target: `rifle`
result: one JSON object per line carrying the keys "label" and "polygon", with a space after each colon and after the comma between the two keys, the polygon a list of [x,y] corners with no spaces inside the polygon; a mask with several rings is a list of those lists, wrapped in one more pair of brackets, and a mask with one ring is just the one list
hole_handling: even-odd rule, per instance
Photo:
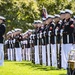
{"label": "rifle", "polygon": [[47,57],[48,59],[47,54],[47,50],[46,39],[46,32],[45,30],[43,34],[44,34],[45,41],[46,51],[46,65],[47,67],[48,63]]}
{"label": "rifle", "polygon": [[34,53],[34,47],[33,49],[34,45],[34,35],[32,33],[30,37],[30,41],[31,53],[31,59],[32,63],[35,63],[35,59],[34,56],[35,58]]}
{"label": "rifle", "polygon": [[56,51],[57,57],[56,55],[57,59],[57,66],[59,69],[59,59],[58,48],[57,37],[57,33],[58,29],[55,30],[55,36],[56,34],[55,38],[56,42]]}
{"label": "rifle", "polygon": [[38,65],[40,63],[39,54],[39,48],[40,50],[39,43],[39,33],[37,33],[37,43],[38,47],[37,54],[38,52],[37,57]]}
{"label": "rifle", "polygon": [[61,54],[62,44],[61,46],[63,34],[63,28],[60,33],[60,43],[59,54],[59,69],[61,69]]}
{"label": "rifle", "polygon": [[51,45],[50,39],[51,33],[51,31],[48,32],[48,33],[49,45],[50,49],[49,47],[50,51],[50,64],[52,67],[52,56]]}
{"label": "rifle", "polygon": [[40,59],[40,63],[42,66],[42,33],[41,31],[39,36],[40,42],[39,40],[40,47],[39,52],[40,56],[39,54]]}

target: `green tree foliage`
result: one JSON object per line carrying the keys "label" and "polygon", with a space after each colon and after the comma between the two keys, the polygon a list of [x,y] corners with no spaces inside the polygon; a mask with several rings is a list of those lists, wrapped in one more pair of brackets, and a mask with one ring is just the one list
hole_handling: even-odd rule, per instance
{"label": "green tree foliage", "polygon": [[33,26],[31,24],[33,23],[34,19],[38,19],[39,17],[39,13],[38,9],[37,4],[35,1],[31,0],[27,1],[29,0],[1,0],[0,3],[0,11],[1,9],[0,15],[4,16],[5,18],[6,16],[6,19],[7,31],[13,29],[17,27],[20,28],[24,29],[22,30],[24,31],[29,28],[33,28]]}
{"label": "green tree foliage", "polygon": [[61,9],[62,10],[65,9],[66,5],[68,5],[69,1],[68,3],[68,0],[37,0],[38,4],[38,5],[41,9],[44,5],[47,9],[48,13],[48,14],[52,14],[59,13]]}
{"label": "green tree foliage", "polygon": [[68,1],[70,0],[0,0],[0,11],[1,9],[0,14],[1,15],[5,17],[6,17],[6,23],[7,31],[9,31],[10,30],[19,27],[17,28],[22,28],[23,30],[23,32],[27,30],[29,28],[33,28],[32,24],[35,19],[38,20],[36,19],[41,19],[42,12],[42,8],[43,6],[47,8],[48,14],[53,14],[54,16],[55,13],[59,13],[60,11],[61,10],[67,8],[73,10],[74,12],[75,13],[74,9],[75,11],[75,1],[74,0]]}

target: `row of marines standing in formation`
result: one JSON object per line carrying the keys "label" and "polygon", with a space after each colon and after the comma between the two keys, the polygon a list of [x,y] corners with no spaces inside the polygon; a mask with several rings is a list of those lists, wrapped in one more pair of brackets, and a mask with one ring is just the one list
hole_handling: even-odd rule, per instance
{"label": "row of marines standing in formation", "polygon": [[48,66],[52,66],[57,67],[61,69],[62,68],[66,69],[67,67],[68,53],[69,53],[71,49],[75,49],[75,15],[72,19],[71,16],[74,13],[71,10],[67,9],[64,11],[60,11],[60,14],[55,14],[54,16],[52,15],[47,15],[47,18],[42,18],[42,22],[41,20],[35,20],[33,24],[33,25],[35,29],[32,30],[30,29],[24,33],[21,33],[22,30],[17,28],[17,29],[10,31],[7,33],[7,38],[8,38],[5,42],[5,43],[7,47],[8,56],[8,60],[12,60],[16,59],[16,61],[22,61],[22,59],[24,60],[28,60],[34,62],[32,63],[39,64]]}

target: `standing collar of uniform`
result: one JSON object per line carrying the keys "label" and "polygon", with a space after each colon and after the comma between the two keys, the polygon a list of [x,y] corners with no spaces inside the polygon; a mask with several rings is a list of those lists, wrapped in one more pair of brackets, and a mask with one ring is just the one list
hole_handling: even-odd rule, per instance
{"label": "standing collar of uniform", "polygon": [[66,19],[65,18],[61,20],[63,21],[62,22]]}
{"label": "standing collar of uniform", "polygon": [[70,21],[70,19],[69,17],[66,21],[68,21],[66,22]]}
{"label": "standing collar of uniform", "polygon": [[46,26],[47,25],[44,25],[44,29]]}
{"label": "standing collar of uniform", "polygon": [[51,22],[48,24],[52,24],[52,20]]}
{"label": "standing collar of uniform", "polygon": [[52,24],[52,20],[48,25],[49,26]]}
{"label": "standing collar of uniform", "polygon": [[57,24],[60,22],[58,21],[56,22],[54,23]]}

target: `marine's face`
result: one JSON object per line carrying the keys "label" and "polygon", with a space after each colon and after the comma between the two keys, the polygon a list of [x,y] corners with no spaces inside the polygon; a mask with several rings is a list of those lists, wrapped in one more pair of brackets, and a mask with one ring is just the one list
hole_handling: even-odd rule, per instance
{"label": "marine's face", "polygon": [[65,19],[69,19],[71,16],[69,13],[65,13]]}
{"label": "marine's face", "polygon": [[48,20],[46,20],[46,24],[49,24]]}
{"label": "marine's face", "polygon": [[28,37],[28,34],[26,34],[26,37]]}
{"label": "marine's face", "polygon": [[28,34],[31,35],[33,33],[29,31]]}
{"label": "marine's face", "polygon": [[51,19],[50,17],[48,20],[48,24],[51,20]]}
{"label": "marine's face", "polygon": [[54,19],[50,18],[48,20],[49,23],[53,21],[52,20]]}
{"label": "marine's face", "polygon": [[15,36],[15,32],[13,32],[12,35]]}
{"label": "marine's face", "polygon": [[44,26],[46,23],[46,21],[43,21]]}
{"label": "marine's face", "polygon": [[44,27],[43,23],[41,26],[42,30]]}
{"label": "marine's face", "polygon": [[38,27],[41,27],[42,24],[40,23],[38,23]]}
{"label": "marine's face", "polygon": [[12,34],[10,34],[9,33],[8,38],[12,36]]}
{"label": "marine's face", "polygon": [[2,21],[4,20],[0,19],[0,23],[4,22]]}
{"label": "marine's face", "polygon": [[65,14],[61,14],[60,17],[61,19],[65,19]]}
{"label": "marine's face", "polygon": [[36,28],[37,26],[37,24],[32,25]]}
{"label": "marine's face", "polygon": [[16,33],[17,35],[21,34],[21,31],[17,31]]}
{"label": "marine's face", "polygon": [[54,21],[57,22],[61,19],[58,18],[54,18]]}

